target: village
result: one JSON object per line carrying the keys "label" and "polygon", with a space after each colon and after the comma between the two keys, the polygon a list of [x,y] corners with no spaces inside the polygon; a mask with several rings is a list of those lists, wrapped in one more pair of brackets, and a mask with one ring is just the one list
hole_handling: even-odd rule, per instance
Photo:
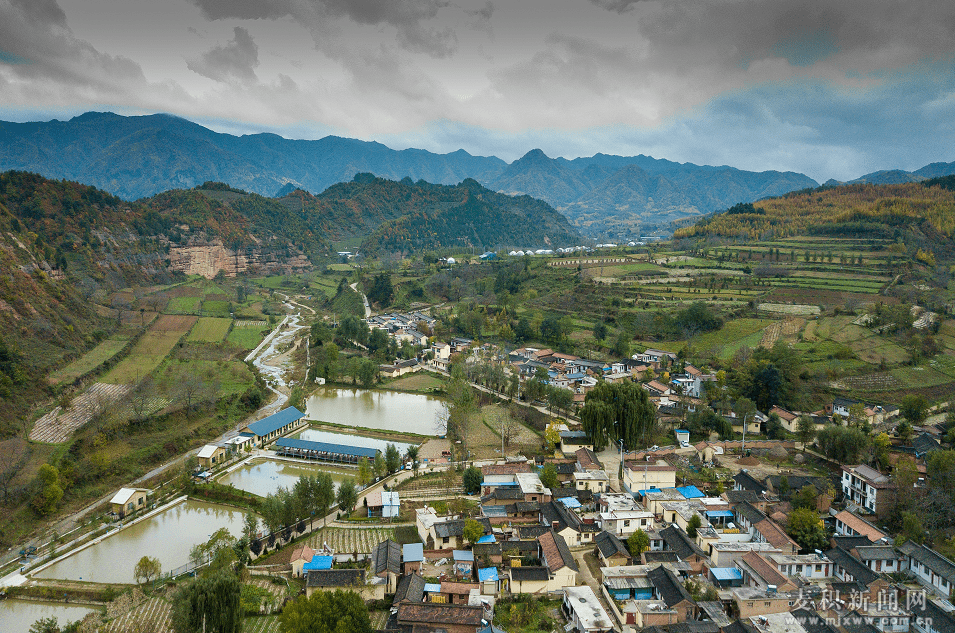
{"label": "village", "polygon": [[[496,364],[525,391],[533,380],[547,387],[535,404],[562,403],[567,416],[550,420],[541,452],[475,460],[441,436],[405,452],[399,465],[361,486],[348,505],[271,529],[252,518],[247,566],[252,578],[285,579],[290,593],[267,599],[254,610],[272,614],[300,588],[304,596],[335,590],[355,591],[371,606],[377,630],[478,632],[559,630],[587,633],[642,630],[705,633],[945,632],[955,630],[952,599],[955,563],[918,542],[918,535],[897,539],[882,525],[908,487],[926,487],[927,459],[940,447],[938,426],[918,426],[888,446],[893,463],[908,462],[917,476],[908,482],[864,464],[839,464],[811,440],[824,428],[860,424],[892,432],[905,423],[898,407],[838,399],[818,412],[792,412],[776,405],[766,412],[728,407],[722,417],[725,424],[696,442],[682,425],[720,389],[720,378],[665,351],[649,349],[615,362],[599,362],[551,350],[523,347],[509,351],[461,337],[427,343],[435,319],[419,312],[369,317],[369,325],[422,348],[422,355],[379,367],[386,379],[423,371],[445,374],[453,364]],[[319,464],[318,470],[353,470],[382,458],[383,448],[307,439],[308,420],[297,408],[287,407],[199,450],[192,475],[200,487],[249,463]],[[575,415],[597,384],[623,385],[639,384],[673,443],[628,452],[620,445],[596,446]],[[111,498],[111,516],[131,525],[183,500],[164,498],[162,491],[128,487]],[[161,576],[174,583],[177,574],[198,572],[213,561],[209,554]],[[70,551],[26,574],[42,584],[43,570],[71,560]],[[771,425],[800,440],[768,438]],[[148,598],[130,613],[154,603]],[[573,397],[552,398],[555,390]]]}

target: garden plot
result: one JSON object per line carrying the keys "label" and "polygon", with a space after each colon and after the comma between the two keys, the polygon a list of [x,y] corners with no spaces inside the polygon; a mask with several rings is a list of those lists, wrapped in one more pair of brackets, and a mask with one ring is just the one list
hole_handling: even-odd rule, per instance
{"label": "garden plot", "polygon": [[269,597],[263,601],[265,611],[263,615],[271,615],[282,603],[289,591],[289,587],[284,581],[280,584],[276,584],[271,577],[263,576],[252,576],[246,584],[252,585],[268,593]]}
{"label": "garden plot", "polygon": [[104,633],[132,633],[142,631],[148,631],[152,633],[166,633],[172,631],[171,622],[171,604],[164,599],[156,597],[145,601],[135,608],[114,619],[100,629]]}
{"label": "garden plot", "polygon": [[277,615],[270,615],[266,616],[255,616],[247,617],[243,620],[242,627],[242,633],[279,633],[280,629],[279,618]]}
{"label": "garden plot", "polygon": [[350,528],[331,527],[320,530],[312,534],[309,538],[308,545],[317,551],[327,544],[334,553],[370,553],[377,544],[387,539],[395,539],[395,528],[390,527]]}
{"label": "garden plot", "polygon": [[29,436],[29,440],[51,443],[60,443],[66,441],[74,431],[84,425],[108,407],[123,399],[131,390],[131,385],[95,383],[80,395],[75,398],[66,409],[58,407],[37,420]]}

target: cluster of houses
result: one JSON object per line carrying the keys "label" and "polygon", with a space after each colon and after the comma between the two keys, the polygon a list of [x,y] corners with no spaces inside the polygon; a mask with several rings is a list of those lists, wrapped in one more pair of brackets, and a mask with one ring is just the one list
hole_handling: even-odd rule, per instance
{"label": "cluster of houses", "polygon": [[[465,536],[466,516],[440,514],[428,505],[416,510],[415,524],[420,542],[403,546],[389,539],[375,546],[367,570],[299,569],[310,591],[351,585],[370,598],[393,595],[391,630],[491,631],[495,603],[502,595],[525,594],[560,598],[567,632],[594,633],[630,628],[679,633],[948,633],[955,631],[955,610],[949,600],[955,586],[955,563],[912,540],[898,544],[860,513],[833,507],[832,482],[823,477],[798,475],[757,477],[743,470],[732,479],[732,489],[709,495],[692,485],[677,485],[677,468],[655,451],[628,455],[617,491],[592,448],[572,431],[562,441],[563,457],[546,460],[555,467],[559,484],[548,488],[541,480],[542,463],[517,459],[483,467],[477,524],[481,535],[470,543]],[[791,506],[782,492],[814,486],[819,520],[834,526],[834,535],[824,550],[803,551],[784,529]],[[875,495],[873,515],[895,492],[877,472],[864,466],[845,466],[841,477],[843,497],[858,489]],[[646,534],[644,550],[631,550],[627,540],[639,530]],[[599,572],[583,573],[582,555],[590,553],[598,562]]]}

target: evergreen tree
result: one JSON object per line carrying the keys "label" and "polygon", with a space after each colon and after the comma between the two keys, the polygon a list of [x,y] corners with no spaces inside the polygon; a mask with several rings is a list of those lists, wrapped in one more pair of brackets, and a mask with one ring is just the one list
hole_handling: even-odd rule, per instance
{"label": "evergreen tree", "polygon": [[392,474],[398,471],[401,464],[400,454],[395,444],[389,443],[386,447],[385,457],[387,473]]}

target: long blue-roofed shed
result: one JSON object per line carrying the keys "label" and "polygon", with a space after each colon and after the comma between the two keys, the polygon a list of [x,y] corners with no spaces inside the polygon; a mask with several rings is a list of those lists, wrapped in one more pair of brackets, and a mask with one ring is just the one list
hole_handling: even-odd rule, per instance
{"label": "long blue-roofed shed", "polygon": [[294,407],[289,407],[262,419],[248,424],[245,430],[253,434],[255,445],[263,447],[297,427],[301,425],[304,414]]}

